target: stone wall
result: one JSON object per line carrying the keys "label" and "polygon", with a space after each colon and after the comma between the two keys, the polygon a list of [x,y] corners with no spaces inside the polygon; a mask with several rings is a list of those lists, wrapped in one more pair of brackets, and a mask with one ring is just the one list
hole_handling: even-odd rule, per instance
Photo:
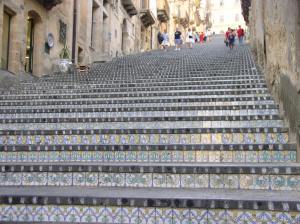
{"label": "stone wall", "polygon": [[278,0],[252,0],[250,15],[251,45],[259,63],[262,67],[266,75],[267,83],[270,89],[274,95],[281,104],[283,113],[289,122],[292,131],[298,139],[299,149],[300,147],[300,94],[300,2],[297,0],[290,0],[286,1]]}
{"label": "stone wall", "polygon": [[[8,12],[11,16],[9,52],[9,63],[7,70],[15,74],[24,73],[26,61],[27,23],[28,16],[33,16],[35,29],[34,36],[33,59],[33,68],[32,73],[36,76],[40,76],[51,73],[57,65],[60,58],[59,55],[65,44],[60,41],[60,20],[66,25],[66,44],[71,54],[73,43],[73,15],[74,3],[77,2],[77,16],[75,56],[74,64],[85,65],[98,61],[104,61],[110,58],[138,52],[140,51],[141,27],[141,23],[139,15],[129,15],[123,6],[121,0],[112,0],[108,1],[102,0],[65,0],[51,9],[47,9],[36,0],[0,0],[0,53],[2,53],[2,42],[3,20],[4,12]],[[51,33],[54,37],[54,47],[48,50],[44,47],[47,41],[47,36]],[[137,11],[139,10],[138,0],[133,0]],[[104,17],[108,18],[106,19],[104,25]]]}

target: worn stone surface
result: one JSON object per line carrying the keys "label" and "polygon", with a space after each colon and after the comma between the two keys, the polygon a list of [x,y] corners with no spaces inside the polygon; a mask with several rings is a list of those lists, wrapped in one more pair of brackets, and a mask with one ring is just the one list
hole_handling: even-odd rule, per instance
{"label": "worn stone surface", "polygon": [[283,112],[286,116],[294,133],[297,133],[299,129],[300,117],[300,43],[300,3],[296,0],[285,1],[275,0],[262,1],[256,0],[252,0],[250,15],[251,44],[258,62],[262,67],[265,73],[268,86],[276,98],[279,99],[283,109]]}

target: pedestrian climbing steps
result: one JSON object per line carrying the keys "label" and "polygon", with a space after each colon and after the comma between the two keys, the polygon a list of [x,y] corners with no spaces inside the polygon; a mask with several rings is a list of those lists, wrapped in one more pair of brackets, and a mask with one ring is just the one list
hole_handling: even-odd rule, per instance
{"label": "pedestrian climbing steps", "polygon": [[95,64],[85,73],[55,74],[22,82],[0,95],[0,223],[71,223],[140,224],[265,223],[300,223],[300,165],[296,163],[296,145],[289,136],[289,129],[282,120],[277,104],[269,93],[263,76],[256,67],[248,47],[243,45],[230,52],[217,40],[210,44],[180,51],[150,52],[119,58],[104,64]]}

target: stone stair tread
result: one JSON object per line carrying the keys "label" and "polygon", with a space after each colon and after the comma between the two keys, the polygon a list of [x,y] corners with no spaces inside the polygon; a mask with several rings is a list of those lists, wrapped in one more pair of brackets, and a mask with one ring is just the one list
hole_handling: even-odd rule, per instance
{"label": "stone stair tread", "polygon": [[272,127],[277,128],[284,127],[283,121],[279,120],[276,121],[276,125],[274,124],[267,125],[259,120],[255,120],[257,121],[252,121],[251,127],[249,121],[223,121],[223,125],[218,121],[178,121],[174,122],[170,121],[165,121],[155,122],[157,121],[149,122],[113,122],[109,123],[97,122],[85,122],[78,125],[78,123],[21,123],[9,124],[11,123],[1,124],[0,122],[0,130],[25,130],[23,129],[32,130],[49,130],[80,129],[150,129],[173,128],[252,128],[250,127],[261,128]]}
{"label": "stone stair tread", "polygon": [[209,189],[176,189],[154,188],[151,189],[147,188],[122,188],[114,187],[116,188],[108,187],[76,187],[72,186],[66,187],[49,187],[51,186],[37,187],[32,186],[28,187],[6,187],[0,186],[0,197],[10,196],[17,197],[57,197],[86,198],[114,198],[118,199],[122,198],[139,199],[151,199],[153,200],[157,199],[175,200],[177,199],[182,200],[206,200],[229,201],[242,201],[277,202],[295,202],[300,203],[300,191],[284,191],[254,190]]}
{"label": "stone stair tread", "polygon": [[300,168],[300,163],[293,162],[283,163],[275,163],[277,162],[269,163],[225,163],[201,163],[189,162],[175,163],[169,162],[171,163],[163,163],[165,162],[157,163],[153,162],[149,163],[121,162],[104,162],[100,163],[94,162],[66,162],[62,163],[58,162],[33,162],[30,164],[25,163],[15,162],[6,163],[0,162],[0,166],[41,166],[39,165],[47,166],[78,166],[114,166],[116,167],[121,166],[128,167],[135,166],[140,167],[138,166],[147,167],[181,167],[185,168],[190,167],[197,167],[201,168],[205,167],[218,168],[280,168],[293,167]]}

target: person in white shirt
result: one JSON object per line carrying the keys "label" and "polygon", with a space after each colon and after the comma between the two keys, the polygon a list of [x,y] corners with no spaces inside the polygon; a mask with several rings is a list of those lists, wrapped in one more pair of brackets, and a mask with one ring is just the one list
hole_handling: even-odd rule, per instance
{"label": "person in white shirt", "polygon": [[189,27],[188,31],[186,41],[187,39],[188,46],[190,49],[193,48],[194,38],[193,32]]}
{"label": "person in white shirt", "polygon": [[208,29],[206,33],[207,37],[207,41],[210,42],[212,41],[212,32],[209,30]]}

